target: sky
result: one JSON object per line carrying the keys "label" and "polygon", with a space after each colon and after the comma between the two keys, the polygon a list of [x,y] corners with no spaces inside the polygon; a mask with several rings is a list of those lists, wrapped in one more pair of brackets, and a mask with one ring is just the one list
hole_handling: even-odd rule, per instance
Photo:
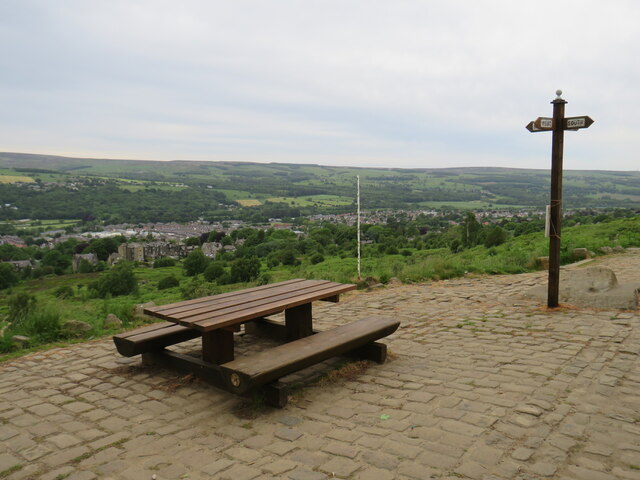
{"label": "sky", "polygon": [[529,133],[524,126],[539,116],[550,117],[556,89],[563,89],[567,116],[588,115],[596,121],[589,129],[565,133],[564,169],[640,170],[640,2],[629,0],[538,0],[534,1],[460,0],[339,0],[203,1],[123,0],[0,0],[0,151],[119,159],[238,161],[419,168],[486,166],[545,169],[550,167],[551,133]]}

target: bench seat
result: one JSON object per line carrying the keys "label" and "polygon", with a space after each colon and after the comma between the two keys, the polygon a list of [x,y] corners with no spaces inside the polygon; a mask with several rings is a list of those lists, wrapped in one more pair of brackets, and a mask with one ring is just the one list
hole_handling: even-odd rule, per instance
{"label": "bench seat", "polygon": [[153,351],[161,350],[165,347],[196,338],[201,336],[201,332],[187,327],[181,326],[171,322],[162,322],[135,330],[114,335],[113,339],[119,353],[124,356],[129,357]]}
{"label": "bench seat", "polygon": [[[365,348],[376,340],[389,335],[399,327],[401,321],[387,317],[375,316],[362,319],[325,331],[293,341],[259,353],[237,359],[220,365],[220,370],[228,388],[231,392],[241,393],[274,381],[287,375],[336,356],[348,353],[361,348]],[[379,360],[384,361],[383,355]]]}

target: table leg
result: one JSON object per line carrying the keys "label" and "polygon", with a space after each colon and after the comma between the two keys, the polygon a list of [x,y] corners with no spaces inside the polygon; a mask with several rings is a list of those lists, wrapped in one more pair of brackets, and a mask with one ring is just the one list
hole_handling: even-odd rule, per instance
{"label": "table leg", "polygon": [[285,316],[286,338],[287,342],[299,339],[313,334],[312,321],[312,310],[311,303],[307,303],[302,305],[285,310]]}
{"label": "table leg", "polygon": [[234,344],[233,331],[226,329],[218,329],[207,332],[204,332],[202,336],[202,354],[203,360],[218,365],[234,360]]}

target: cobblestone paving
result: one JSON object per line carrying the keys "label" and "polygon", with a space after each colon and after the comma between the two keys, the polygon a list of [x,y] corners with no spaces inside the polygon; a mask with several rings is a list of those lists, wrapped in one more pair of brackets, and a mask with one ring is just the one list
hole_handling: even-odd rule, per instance
{"label": "cobblestone paving", "polygon": [[[322,329],[370,314],[392,314],[402,319],[402,326],[388,341],[393,358],[384,365],[373,365],[353,379],[343,377],[304,387],[284,410],[246,407],[246,401],[202,383],[181,379],[167,371],[145,368],[120,357],[109,339],[29,355],[0,365],[0,478],[60,480],[123,479],[221,479],[244,480],[266,478],[309,480],[330,478],[381,479],[471,478],[476,479],[640,479],[640,315],[636,312],[605,311],[565,308],[550,312],[519,294],[545,278],[542,273],[531,274],[460,279],[419,285],[397,286],[346,295],[341,303],[314,306],[315,323]],[[640,281],[640,252],[599,259],[598,263],[615,270],[621,282]]]}

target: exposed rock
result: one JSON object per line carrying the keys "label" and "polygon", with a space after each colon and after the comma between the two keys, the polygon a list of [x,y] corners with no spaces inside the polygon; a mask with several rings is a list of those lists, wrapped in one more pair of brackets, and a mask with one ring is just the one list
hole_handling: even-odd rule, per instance
{"label": "exposed rock", "polygon": [[[594,267],[571,269],[572,270],[562,269],[560,273],[559,300],[561,302],[583,307],[625,309],[638,309],[638,292],[640,288],[640,284],[628,284],[622,285],[618,283],[615,273],[611,269],[600,266]],[[543,300],[547,297],[547,285],[543,284],[535,287],[525,295]]]}
{"label": "exposed rock", "polygon": [[561,273],[561,280],[565,281],[568,290],[575,292],[601,292],[608,291],[617,286],[618,282],[615,274],[611,269],[600,266],[578,269],[570,271],[565,271]]}
{"label": "exposed rock", "polygon": [[549,268],[549,257],[547,256],[537,257],[537,261],[540,267],[540,269],[544,270],[548,270]]}
{"label": "exposed rock", "polygon": [[21,335],[15,335],[13,336],[12,337],[12,342],[16,344],[19,348],[23,348],[24,347],[29,343],[30,339],[29,337]]}
{"label": "exposed rock", "polygon": [[115,314],[109,313],[104,321],[103,325],[105,329],[111,329],[120,328],[122,325],[122,320],[118,318]]}
{"label": "exposed rock", "polygon": [[148,322],[155,320],[153,318],[143,313],[144,309],[151,307],[156,306],[155,302],[152,301],[144,303],[135,305],[133,315],[135,320]]}
{"label": "exposed rock", "polygon": [[584,248],[576,248],[572,250],[572,258],[575,260],[581,260],[590,258],[590,253],[588,249]]}
{"label": "exposed rock", "polygon": [[623,247],[619,246],[615,246],[614,248],[613,246],[613,252],[616,253],[621,253],[625,252],[625,249]]}
{"label": "exposed rock", "polygon": [[387,285],[400,285],[403,283],[396,277],[392,277],[388,280]]}
{"label": "exposed rock", "polygon": [[93,327],[88,323],[76,320],[68,320],[62,324],[62,331],[65,336],[81,336],[88,332],[92,330]]}
{"label": "exposed rock", "polygon": [[600,252],[606,255],[614,253],[612,248],[607,246],[600,247]]}

